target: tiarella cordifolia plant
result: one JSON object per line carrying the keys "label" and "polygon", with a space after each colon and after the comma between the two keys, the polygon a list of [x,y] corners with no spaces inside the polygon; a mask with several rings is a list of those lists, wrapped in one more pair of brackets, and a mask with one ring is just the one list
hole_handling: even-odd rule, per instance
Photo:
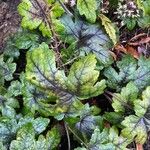
{"label": "tiarella cordifolia plant", "polygon": [[[70,1],[62,0],[22,0],[18,7],[18,11],[22,17],[21,26],[26,29],[21,29],[7,44],[6,49],[0,57],[0,114],[0,149],[4,150],[8,149],[13,150],[50,150],[54,149],[97,150],[126,150],[134,142],[140,144],[144,144],[147,138],[147,135],[150,130],[150,59],[141,56],[138,60],[129,55],[122,56],[119,61],[114,61],[111,49],[117,42],[117,37],[115,28],[111,20],[100,11],[101,7],[101,1],[95,0],[74,0]],[[136,3],[131,1],[127,3],[133,9],[138,6],[148,16],[150,12],[146,9],[144,1]],[[64,136],[67,143],[67,148],[61,147]],[[102,102],[105,98],[105,104],[111,103],[111,107],[105,108]],[[22,60],[23,56],[27,58]],[[75,145],[71,144],[76,141]],[[124,8],[124,5],[120,6]]]}

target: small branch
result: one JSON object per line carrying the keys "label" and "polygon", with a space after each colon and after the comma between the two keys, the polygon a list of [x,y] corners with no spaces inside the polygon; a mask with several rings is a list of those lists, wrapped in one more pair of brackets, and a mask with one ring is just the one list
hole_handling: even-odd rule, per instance
{"label": "small branch", "polygon": [[88,145],[76,134],[68,125],[68,128],[79,141],[88,149]]}
{"label": "small branch", "polygon": [[73,15],[64,4],[64,3],[61,2],[61,0],[58,0],[58,1],[66,13],[71,17],[73,17]]}
{"label": "small branch", "polygon": [[68,150],[71,150],[70,142],[70,138],[67,126],[65,122],[64,121],[64,125],[66,132],[68,143]]}
{"label": "small branch", "polygon": [[60,66],[59,68],[64,67],[67,65],[71,64],[72,63],[77,59],[80,57],[78,56],[76,57],[75,57],[66,63]]}
{"label": "small branch", "polygon": [[129,106],[126,102],[120,100],[120,99],[117,95],[112,93],[108,91],[105,91],[106,93],[114,97],[125,106],[131,110],[133,110],[131,106],[130,108],[130,104]]}

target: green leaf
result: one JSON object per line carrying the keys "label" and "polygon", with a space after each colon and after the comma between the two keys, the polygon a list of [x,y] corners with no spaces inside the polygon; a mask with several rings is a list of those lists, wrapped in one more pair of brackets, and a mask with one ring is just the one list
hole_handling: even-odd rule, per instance
{"label": "green leaf", "polygon": [[113,96],[113,101],[112,106],[116,112],[122,112],[124,113],[125,111],[128,112],[132,111],[132,109],[134,102],[137,98],[138,94],[138,88],[133,84],[135,83],[129,82],[126,87],[122,88],[120,95],[119,93],[114,93]]}
{"label": "green leaf", "polygon": [[105,16],[106,15],[100,14],[99,16],[102,22],[102,24],[105,28],[106,31],[110,38],[113,42],[114,46],[117,42],[117,40],[116,31],[113,24],[110,19]]}
{"label": "green leaf", "polygon": [[144,15],[149,15],[150,17],[150,0],[147,0],[143,1],[142,5],[143,3],[143,6]]}
{"label": "green leaf", "polygon": [[147,15],[143,17],[138,19],[138,25],[142,28],[146,28],[150,27],[150,16]]}
{"label": "green leaf", "polygon": [[[21,117],[21,118],[17,120],[16,119],[12,119],[4,117],[1,117],[0,120],[0,140],[4,145],[4,146],[8,147],[12,140],[15,140],[16,134],[16,133],[19,134],[19,136],[22,136],[23,139],[26,139],[30,141],[34,140],[34,136],[35,134],[37,135],[39,134],[45,130],[49,123],[49,119],[47,118],[37,117],[39,118],[34,119],[34,118],[30,116]],[[23,130],[28,130],[24,132],[29,132],[27,135],[27,138],[26,135],[25,137],[26,133],[22,134],[24,135],[20,135],[22,131]],[[58,138],[58,133],[55,131],[57,134],[56,133],[55,138]],[[32,132],[33,133],[30,137],[30,132]],[[49,132],[54,132],[53,130]],[[31,125],[32,126],[32,130],[31,127]],[[31,129],[31,131],[27,131],[30,130]],[[54,145],[56,143],[55,141]],[[29,127],[30,129],[27,128]],[[51,137],[53,140],[52,136]],[[33,135],[33,139],[32,137]],[[20,150],[19,148],[18,150]]]}
{"label": "green leaf", "polygon": [[67,88],[76,94],[81,99],[88,99],[89,97],[93,97],[103,93],[103,89],[105,88],[105,80],[103,80],[100,82],[96,82],[99,76],[99,72],[96,70],[94,70],[96,66],[96,60],[94,55],[89,55],[86,57],[82,58],[77,62],[74,63],[70,69],[70,71],[66,83],[67,81]]}
{"label": "green leaf", "polygon": [[54,93],[58,98],[55,105],[48,105],[53,107],[50,108],[59,106],[58,109],[52,110],[55,111],[65,112],[68,106],[69,107],[75,100],[82,99],[87,99],[91,97],[96,96],[102,93],[106,86],[105,85],[105,80],[99,81],[101,82],[96,82],[99,76],[99,72],[95,70],[96,65],[96,61],[95,56],[91,54],[87,56],[84,57],[77,62],[74,63],[71,68],[68,76],[67,78],[63,70],[58,70],[56,67],[55,55],[53,51],[49,49],[47,44],[43,43],[40,47],[28,52],[27,56],[26,77],[30,82],[46,92]]}
{"label": "green leaf", "polygon": [[120,122],[122,122],[124,118],[124,117],[121,113],[113,112],[105,112],[105,114],[103,116],[105,120],[106,120],[112,124],[116,126],[121,127]]}
{"label": "green leaf", "polygon": [[139,8],[143,10],[144,13],[144,17],[146,15],[150,15],[150,0],[146,0],[142,1],[143,0],[137,0],[137,4]]}
{"label": "green leaf", "polygon": [[0,143],[0,149],[3,150],[7,150],[7,149],[3,144],[1,140]]}
{"label": "green leaf", "polygon": [[17,130],[17,121],[14,119],[12,119],[4,117],[0,117],[0,141],[2,141],[3,145],[7,147],[9,147],[9,145],[11,141],[11,140],[15,139],[15,135]]}
{"label": "green leaf", "polygon": [[16,140],[13,140],[10,145],[10,150],[37,150],[42,149],[44,148],[45,150],[50,149],[50,150],[53,149],[59,144],[60,140],[60,136],[56,128],[54,128],[50,131],[47,134],[45,139],[44,136],[40,135],[37,141],[36,142],[34,129],[31,123],[29,123],[25,125],[21,128],[20,129],[17,133],[17,137]]}
{"label": "green leaf", "polygon": [[37,45],[38,45],[39,39],[39,35],[37,34],[27,32],[23,31],[19,33],[18,34],[15,38],[14,43],[14,45],[19,49],[30,49],[28,48],[33,47]]}
{"label": "green leaf", "polygon": [[131,139],[135,138],[135,140],[137,143],[141,143],[141,144],[145,143],[145,142],[147,138],[147,134],[150,130],[150,117],[149,119],[150,111],[150,87],[147,87],[145,91],[144,90],[142,96],[143,100],[136,100],[134,103],[134,107],[135,115],[131,115],[126,117],[122,124],[124,127],[124,129],[122,131],[122,135],[126,137]]}
{"label": "green leaf", "polygon": [[117,89],[119,92],[121,88],[121,87],[126,85],[128,82],[133,81],[136,86],[137,86],[140,91],[146,87],[146,86],[150,85],[150,59],[148,58],[140,57],[140,59],[138,61],[136,60],[132,57],[128,55],[124,57],[123,56],[122,60],[117,62],[117,68],[115,69],[119,69],[118,73],[113,67],[109,67],[105,69],[104,74],[108,79],[107,83],[109,87],[114,88],[112,89]]}
{"label": "green leaf", "polygon": [[33,128],[31,123],[25,125],[17,132],[17,136],[16,140],[13,140],[10,145],[10,150],[35,150],[35,145],[36,141],[34,139],[35,135],[34,128]]}
{"label": "green leaf", "polygon": [[30,32],[26,30],[21,29],[17,31],[17,33],[8,39],[7,44],[6,42],[6,47],[4,49],[4,57],[8,58],[9,57],[14,58],[18,58],[19,54],[20,56],[20,51],[18,50],[23,49],[23,50],[27,49],[37,46],[39,41],[39,36],[38,34],[34,32]]}
{"label": "green leaf", "polygon": [[104,129],[101,133],[100,131],[97,127],[94,131],[94,132],[91,137],[90,143],[89,143],[91,150],[99,149],[110,150],[122,150],[122,149],[126,150],[127,145],[131,142],[125,138],[121,137],[123,136],[118,136],[118,132],[116,128],[114,127],[113,127],[108,130],[109,129]]}
{"label": "green leaf", "polygon": [[56,146],[57,148],[57,146],[60,142],[60,134],[57,128],[55,127],[54,127],[47,133],[46,137],[48,150],[49,149],[54,149]]}
{"label": "green leaf", "polygon": [[13,97],[11,96],[13,95],[7,95],[8,93],[4,94],[1,95],[0,93],[0,105],[1,103],[0,108],[0,112],[1,112],[3,116],[7,116],[8,117],[13,118],[17,115],[16,114],[15,108],[19,108],[19,102]]}
{"label": "green leaf", "polygon": [[18,126],[21,127],[24,125],[28,123],[32,123],[33,126],[35,131],[36,131],[37,134],[39,134],[43,132],[46,128],[48,125],[50,121],[48,118],[45,118],[39,117],[35,119],[34,118],[29,116],[25,116],[25,117],[19,119]]}
{"label": "green leaf", "polygon": [[[45,36],[51,37],[52,33],[51,32],[51,20],[54,25],[54,28],[56,31],[62,29],[60,22],[56,19],[64,12],[63,10],[59,4],[58,2],[54,3],[48,3],[47,1],[41,0],[24,0],[19,4],[18,9],[18,10],[21,16],[23,16],[22,22],[22,26],[25,28],[29,28],[31,30],[38,28],[39,28],[40,32],[41,30],[44,37]],[[56,14],[56,10],[57,8],[57,12]],[[48,8],[51,7],[51,9]]]}
{"label": "green leaf", "polygon": [[44,106],[48,103],[51,103],[52,101],[52,103],[56,101],[57,97],[50,93],[51,92],[47,93],[44,93],[44,91],[41,91],[33,85],[26,80],[25,75],[26,74],[21,74],[20,78],[22,86],[21,93],[22,91],[23,96],[23,100],[24,106],[27,110],[27,114],[29,110],[32,114],[36,114],[34,113],[39,112],[41,115],[46,117],[50,115],[49,112],[50,112],[50,108],[48,106]]}
{"label": "green leaf", "polygon": [[109,50],[111,43],[107,36],[105,35],[101,29],[101,27],[97,24],[92,25],[81,20],[76,19],[74,23],[71,17],[65,16],[61,17],[61,21],[63,24],[65,28],[64,32],[60,33],[61,36],[64,41],[70,44],[73,43],[75,44],[73,51],[76,52],[76,51],[82,55],[82,56],[86,54],[84,53],[91,53],[91,52],[95,54],[97,59],[103,64],[106,65],[108,65],[112,63],[112,57],[109,51]]}
{"label": "green leaf", "polygon": [[8,60],[6,61],[5,62],[2,54],[0,57],[0,82],[2,86],[4,84],[4,80],[9,81],[13,79],[13,73],[14,73],[16,69],[16,65],[17,64],[13,63],[13,58],[6,59]]}
{"label": "green leaf", "polygon": [[136,25],[136,20],[131,18],[128,18],[124,20],[125,24],[126,24],[128,29],[131,30],[133,30]]}
{"label": "green leaf", "polygon": [[79,11],[80,15],[85,15],[85,16],[89,22],[94,23],[96,20],[96,13],[97,5],[96,0],[77,0],[77,8]]}
{"label": "green leaf", "polygon": [[95,107],[94,109],[94,107],[90,107],[89,104],[86,104],[82,106],[84,107],[80,110],[78,115],[73,117],[77,118],[80,117],[80,119],[76,121],[75,126],[78,130],[84,134],[86,134],[88,136],[92,134],[96,126],[101,125],[102,125],[103,121],[102,117],[101,116],[97,116],[93,114],[94,112]]}
{"label": "green leaf", "polygon": [[82,148],[78,147],[78,148],[73,149],[75,150],[88,150],[86,148]]}
{"label": "green leaf", "polygon": [[22,94],[21,91],[22,86],[20,82],[18,80],[14,80],[13,82],[12,80],[10,87],[9,85],[8,91],[6,95],[13,96],[17,96]]}

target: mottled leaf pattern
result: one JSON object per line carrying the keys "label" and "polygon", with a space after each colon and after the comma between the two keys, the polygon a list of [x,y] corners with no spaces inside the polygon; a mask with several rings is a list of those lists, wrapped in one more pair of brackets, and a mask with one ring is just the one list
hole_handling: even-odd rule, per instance
{"label": "mottled leaf pattern", "polygon": [[91,53],[91,52],[95,54],[97,59],[102,63],[105,65],[111,64],[112,62],[112,58],[110,54],[109,50],[111,43],[109,39],[103,32],[100,26],[97,24],[92,25],[81,20],[76,19],[74,23],[73,20],[67,16],[63,16],[61,19],[61,21],[65,27],[65,31],[61,33],[60,32],[61,36],[65,42],[71,43],[75,43],[75,47],[74,51],[78,51],[83,55],[82,53]]}
{"label": "mottled leaf pattern", "polygon": [[[99,76],[99,72],[95,70],[96,64],[96,60],[94,55],[90,54],[89,55],[84,57],[80,60],[74,63],[71,68],[68,76],[67,78],[63,70],[59,70],[56,68],[55,57],[53,50],[50,50],[47,45],[44,43],[42,44],[41,44],[39,48],[35,49],[32,51],[28,52],[27,58],[26,77],[30,82],[36,85],[40,88],[51,92],[55,94],[59,99],[56,106],[59,105],[59,109],[63,111],[63,107],[69,106],[72,102],[78,99],[86,99],[93,96],[96,96],[102,93],[105,87],[105,80],[96,83],[97,80]],[[90,70],[92,74],[87,74]]]}
{"label": "mottled leaf pattern", "polygon": [[136,142],[141,144],[145,143],[145,142],[147,138],[147,134],[150,130],[150,120],[149,116],[150,112],[150,87],[147,87],[145,91],[143,93],[142,100],[136,100],[134,105],[135,115],[131,115],[126,117],[122,124],[125,128],[122,131],[122,135],[128,138],[132,138],[131,139],[135,138]]}
{"label": "mottled leaf pattern", "polygon": [[110,67],[106,68],[104,74],[108,79],[107,83],[109,87],[113,88],[114,89],[120,90],[120,89],[122,86],[127,84],[128,82],[133,81],[136,86],[137,86],[140,91],[144,89],[144,88],[150,84],[150,59],[148,58],[149,59],[142,57],[137,61],[132,57],[127,55],[128,56],[124,56],[121,61],[118,61],[116,65],[119,70],[119,72],[118,72],[112,67]]}
{"label": "mottled leaf pattern", "polygon": [[[59,20],[55,19],[58,17],[63,13],[63,10],[57,1],[55,4],[54,2],[50,2],[46,0],[23,0],[22,3],[19,4],[18,9],[19,12],[21,16],[23,16],[22,22],[22,26],[25,28],[29,28],[31,30],[38,28],[39,28],[40,32],[41,30],[44,37],[45,36],[51,37],[52,33],[51,32],[51,24],[52,22],[55,26],[55,30],[58,31],[62,30],[62,27],[59,21]],[[50,6],[52,7],[51,11],[48,6]],[[55,13],[56,8],[58,13]],[[50,20],[49,18],[51,18],[51,22]]]}

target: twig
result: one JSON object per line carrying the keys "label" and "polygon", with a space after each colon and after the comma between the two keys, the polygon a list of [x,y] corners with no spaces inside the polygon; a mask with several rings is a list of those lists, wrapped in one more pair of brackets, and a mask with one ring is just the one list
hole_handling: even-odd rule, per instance
{"label": "twig", "polygon": [[[35,0],[43,15],[46,20],[49,27],[51,31],[54,42],[54,50],[56,51],[57,59],[58,57],[57,62],[59,67],[61,63],[59,50],[58,48],[59,46],[58,42],[59,44],[58,38],[56,34],[54,29],[52,20],[51,15],[51,14],[50,12],[48,17],[47,15],[38,1],[39,0]],[[44,1],[46,5],[46,1],[44,0]]]}
{"label": "twig", "polygon": [[61,2],[61,0],[58,0],[58,1],[66,13],[71,17],[73,17],[73,15],[64,4],[64,3]]}
{"label": "twig", "polygon": [[67,137],[68,143],[68,150],[71,150],[70,142],[70,138],[67,126],[65,122],[64,121],[64,125]]}
{"label": "twig", "polygon": [[134,110],[129,106],[131,105],[129,105],[125,102],[120,100],[120,99],[117,95],[112,93],[108,91],[105,91],[106,93],[114,97],[125,106],[131,110]]}
{"label": "twig", "polygon": [[68,126],[68,128],[79,141],[88,149],[88,145],[76,134],[75,134],[73,130]]}

